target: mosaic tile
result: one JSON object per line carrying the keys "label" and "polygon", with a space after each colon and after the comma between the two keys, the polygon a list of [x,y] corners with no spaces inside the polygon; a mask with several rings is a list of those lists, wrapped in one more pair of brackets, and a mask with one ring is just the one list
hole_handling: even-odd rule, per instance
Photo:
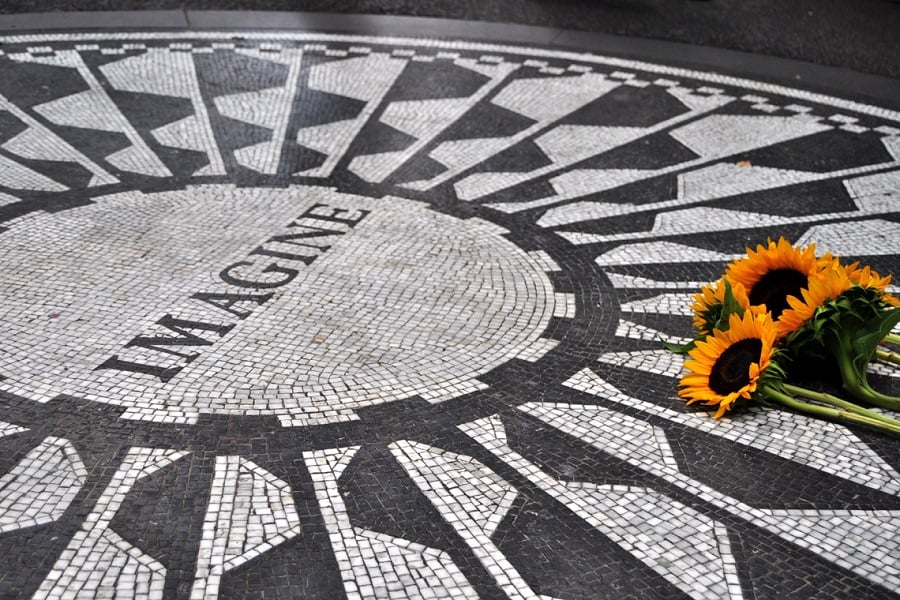
{"label": "mosaic tile", "polygon": [[10,471],[0,479],[0,489],[5,491],[0,504],[0,533],[55,521],[60,518],[86,481],[87,472],[77,452],[67,440],[48,437]]}
{"label": "mosaic tile", "polygon": [[[494,417],[489,420],[460,425],[462,430],[479,441],[561,502],[592,526],[597,528],[682,590],[696,597],[729,597],[729,583],[737,584],[733,558],[727,555],[728,543],[722,544],[719,539],[723,532],[721,526],[705,519],[690,509],[650,490],[623,486],[601,486],[573,483],[563,484],[554,480],[506,446],[501,423]],[[645,436],[655,437],[651,429],[630,437],[636,448],[646,444]],[[621,448],[623,454],[634,460],[633,448]],[[651,444],[665,454],[656,441]],[[743,597],[738,588],[734,589],[738,597]],[[616,424],[610,423],[610,430],[616,429]],[[723,568],[726,561],[731,568]]]}
{"label": "mosaic tile", "polygon": [[195,581],[191,596],[195,598],[217,597],[222,575],[276,546],[301,533],[300,523],[288,485],[253,463],[236,456],[218,456],[216,463],[216,474],[211,485],[216,495],[211,497],[201,540]]}
{"label": "mosaic tile", "polygon": [[[649,414],[700,429],[712,435],[725,437],[737,443],[749,445],[841,477],[894,494],[900,491],[900,474],[844,427],[835,424],[812,421],[803,416],[776,410],[756,410],[746,419],[739,424],[731,422],[713,423],[702,413],[686,413],[664,408],[649,402],[627,396],[591,371],[585,369],[563,384],[586,392],[603,396],[611,401],[637,408]],[[586,407],[581,407],[582,414],[589,415],[592,411]]]}
{"label": "mosaic tile", "polygon": [[316,486],[316,491],[344,579],[344,590],[349,598],[386,597],[428,597],[471,598],[477,595],[449,556],[444,552],[399,538],[353,526],[337,485],[338,479],[357,449],[349,448],[307,453],[306,460]]}
{"label": "mosaic tile", "polygon": [[[446,40],[290,32],[96,32],[5,35],[0,54],[0,447],[0,594],[11,597],[647,598],[897,597],[900,442],[891,437],[758,406],[718,422],[676,397],[684,359],[662,349],[659,338],[682,343],[690,327],[690,296],[749,246],[780,235],[897,273],[900,114],[868,103],[718,73],[555,49]],[[878,364],[870,376],[887,394],[900,394],[898,372]]]}
{"label": "mosaic tile", "polygon": [[[58,560],[37,592],[44,597],[64,597],[69,594],[100,595],[114,595],[118,593],[135,593],[139,598],[161,598],[165,572],[164,566],[126,542],[108,526],[128,491],[139,478],[149,475],[181,456],[179,452],[146,448],[134,448],[125,459],[106,490]],[[125,578],[130,572],[133,579]]]}
{"label": "mosaic tile", "polygon": [[313,67],[309,76],[309,85],[312,89],[365,102],[365,106],[355,119],[334,122],[300,130],[297,139],[298,143],[324,153],[327,157],[323,165],[314,170],[306,170],[303,174],[314,176],[328,176],[352,142],[354,137],[371,115],[405,65],[404,60],[377,54],[327,63]]}

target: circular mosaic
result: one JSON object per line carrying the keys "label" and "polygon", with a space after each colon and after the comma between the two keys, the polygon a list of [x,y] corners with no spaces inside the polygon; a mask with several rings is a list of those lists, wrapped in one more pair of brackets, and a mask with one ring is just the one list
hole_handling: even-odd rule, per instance
{"label": "circular mosaic", "polygon": [[[22,378],[10,377],[3,385],[49,399],[63,393],[129,407],[123,417],[196,422],[197,414],[277,414],[287,425],[354,418],[353,408],[417,395],[436,402],[484,387],[474,378],[537,344],[556,310],[552,285],[538,263],[499,234],[504,230],[476,219],[460,220],[427,209],[424,204],[396,198],[365,198],[309,186],[246,189],[212,184],[175,192],[114,194],[99,202],[60,213],[28,215],[4,234],[9,250],[0,260],[0,270],[16,282],[0,305],[10,324],[0,338],[8,373],[21,364],[31,365]],[[51,246],[36,241],[51,238]]]}
{"label": "circular mosaic", "polygon": [[[690,296],[747,247],[780,236],[871,265],[881,272],[900,272],[900,114],[861,103],[718,74],[547,49],[361,36],[155,32],[7,36],[0,51],[0,373],[0,596],[350,598],[893,597],[900,588],[900,440],[759,405],[720,421],[676,398],[683,359],[662,349],[659,339],[681,342],[691,335]],[[870,381],[885,393],[900,394],[897,370],[874,369]]]}

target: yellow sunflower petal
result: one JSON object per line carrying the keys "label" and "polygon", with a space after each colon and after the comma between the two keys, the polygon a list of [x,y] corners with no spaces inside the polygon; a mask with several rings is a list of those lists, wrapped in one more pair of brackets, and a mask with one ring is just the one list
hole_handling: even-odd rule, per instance
{"label": "yellow sunflower petal", "polygon": [[890,274],[886,276],[882,277],[868,266],[859,269],[859,263],[857,262],[845,267],[845,271],[849,279],[862,287],[876,289],[880,292],[884,292],[890,283],[892,278]]}
{"label": "yellow sunflower petal", "polygon": [[783,338],[802,327],[805,322],[813,317],[817,309],[828,301],[836,298],[849,289],[853,283],[849,277],[846,269],[842,267],[835,267],[823,271],[812,276],[809,281],[809,286],[802,294],[802,299],[788,300],[790,308],[783,312],[776,324],[779,338]]}
{"label": "yellow sunflower petal", "polygon": [[[708,334],[714,325],[710,323],[711,317],[710,313],[712,309],[724,303],[726,290],[726,276],[717,281],[703,286],[700,291],[692,296],[691,309],[693,313],[693,327],[702,334]],[[737,282],[728,280],[734,298],[738,305],[745,309],[751,306],[744,286]]]}
{"label": "yellow sunflower petal", "polygon": [[810,276],[825,269],[834,263],[833,258],[823,261],[815,256],[815,245],[797,249],[782,237],[776,242],[769,240],[766,246],[758,245],[755,250],[747,249],[747,256],[734,261],[727,266],[725,276],[731,280],[741,284],[745,288],[751,305],[765,304],[776,320],[786,307],[786,298],[797,294],[805,287]]}
{"label": "yellow sunflower petal", "polygon": [[[725,331],[717,330],[704,341],[700,341],[690,353],[690,360],[685,361],[685,368],[689,371],[680,379],[678,396],[687,399],[687,404],[701,403],[717,407],[716,418],[723,416],[739,398],[749,399],[758,387],[759,378],[771,362],[776,333],[775,326],[769,314],[746,310],[743,315],[734,314],[729,317],[729,329]],[[759,340],[759,356],[752,355],[746,365],[746,379],[739,372],[744,368],[743,363],[737,363],[737,379],[732,371],[736,365],[728,360],[747,360],[747,340]],[[750,344],[751,352],[755,352],[755,346]]]}

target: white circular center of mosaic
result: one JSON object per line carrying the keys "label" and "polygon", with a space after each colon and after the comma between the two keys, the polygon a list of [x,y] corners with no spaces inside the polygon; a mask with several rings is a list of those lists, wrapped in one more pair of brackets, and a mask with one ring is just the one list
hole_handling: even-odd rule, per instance
{"label": "white circular center of mosaic", "polygon": [[554,312],[554,293],[549,279],[532,257],[504,238],[498,227],[476,219],[462,220],[441,214],[420,203],[391,197],[376,199],[338,193],[326,188],[249,189],[212,185],[154,194],[130,192],[99,198],[95,204],[55,214],[34,214],[19,220],[3,233],[6,251],[0,259],[0,273],[10,291],[0,301],[7,325],[0,333],[2,389],[46,400],[62,392],[127,407],[127,418],[192,421],[201,413],[278,415],[286,425],[352,419],[354,408],[419,395],[432,402],[448,399],[482,387],[475,377],[514,357],[537,355],[551,343],[540,338]]}

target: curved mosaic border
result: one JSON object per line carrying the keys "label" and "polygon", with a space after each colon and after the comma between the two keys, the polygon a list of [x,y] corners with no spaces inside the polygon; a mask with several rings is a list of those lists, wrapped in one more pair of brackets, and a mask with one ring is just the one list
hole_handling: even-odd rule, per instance
{"label": "curved mosaic border", "polygon": [[[419,397],[358,410],[354,421],[288,428],[271,417],[212,415],[194,422],[153,423],[121,418],[122,409],[66,395],[43,401],[4,391],[4,448],[0,529],[9,550],[0,560],[10,594],[148,590],[148,594],[207,596],[273,591],[368,598],[388,591],[415,596],[442,585],[450,596],[568,597],[684,594],[695,597],[783,596],[815,583],[825,596],[890,595],[900,584],[890,565],[898,544],[900,445],[881,436],[759,407],[723,424],[673,398],[681,360],[659,349],[657,337],[687,336],[686,298],[748,244],[779,234],[896,272],[900,151],[898,113],[862,104],[726,76],[575,53],[485,44],[309,34],[126,33],[4,37],[0,110],[4,117],[0,217],[11,227],[22,226],[33,210],[59,214],[113,194],[226,183],[249,187],[320,184],[374,199],[387,193],[427,203],[447,216],[488,220],[546,270],[564,306],[543,335],[554,342],[528,360],[514,359],[477,378],[485,387],[434,405]],[[896,391],[896,377],[875,373],[878,383]],[[23,548],[30,549],[29,569],[16,562]],[[275,109],[256,111],[261,98]]]}

